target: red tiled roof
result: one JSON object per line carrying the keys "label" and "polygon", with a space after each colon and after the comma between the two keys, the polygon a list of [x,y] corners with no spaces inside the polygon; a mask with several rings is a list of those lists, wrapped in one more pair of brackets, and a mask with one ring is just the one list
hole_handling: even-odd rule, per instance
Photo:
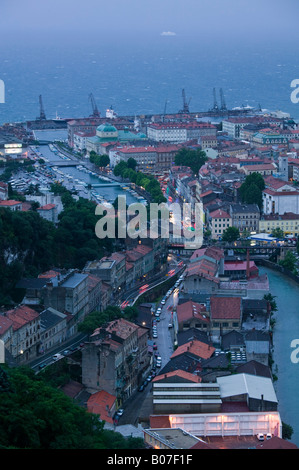
{"label": "red tiled roof", "polygon": [[210,305],[211,319],[240,319],[241,315],[241,297],[210,297]]}
{"label": "red tiled roof", "polygon": [[113,417],[111,411],[111,409],[116,401],[116,397],[107,392],[103,390],[91,395],[87,402],[87,408],[88,412],[95,414],[100,415],[100,419],[112,424],[113,422]]}
{"label": "red tiled roof", "polygon": [[22,202],[21,201],[11,200],[7,200],[5,201],[0,201],[0,206],[12,206],[20,204],[22,204]]}
{"label": "red tiled roof", "polygon": [[210,212],[210,217],[213,218],[231,218],[230,214],[229,214],[221,209],[219,209],[215,211],[211,213]]}
{"label": "red tiled roof", "polygon": [[[224,270],[227,271],[238,270],[242,270],[246,271],[247,267],[247,262],[245,261],[225,261],[224,266]],[[250,261],[249,264],[250,271],[251,270],[256,270],[258,269],[254,261]]]}
{"label": "red tiled roof", "polygon": [[178,376],[184,379],[186,379],[186,381],[198,383],[201,382],[201,377],[198,376],[182,370],[178,369],[168,373],[156,376],[152,381],[153,382],[157,382],[166,378],[175,377],[173,376]]}
{"label": "red tiled roof", "polygon": [[271,439],[263,441],[264,442],[256,444],[256,449],[298,449],[298,447],[294,444],[278,437],[274,435]]}
{"label": "red tiled roof", "polygon": [[22,305],[6,312],[6,316],[13,322],[13,330],[15,331],[23,326],[39,317],[39,313],[25,305]]}
{"label": "red tiled roof", "polygon": [[13,324],[12,320],[2,315],[0,315],[0,338]]}
{"label": "red tiled roof", "polygon": [[294,189],[294,191],[275,191],[268,188],[263,191],[263,192],[270,195],[283,196],[290,196],[299,195],[299,191],[298,191]]}
{"label": "red tiled roof", "polygon": [[193,318],[195,318],[207,323],[209,323],[209,318],[205,315],[207,314],[205,306],[194,302],[192,301],[188,301],[186,302],[178,305],[176,311],[177,309],[177,314],[179,324],[180,323],[184,321],[190,320]]}
{"label": "red tiled roof", "polygon": [[50,271],[46,271],[46,272],[39,275],[38,274],[38,278],[51,278],[55,277],[60,274],[59,272],[52,270],[48,270]]}
{"label": "red tiled roof", "polygon": [[154,429],[167,428],[171,428],[169,417],[169,415],[150,415],[150,428]]}
{"label": "red tiled roof", "polygon": [[55,204],[46,204],[46,205],[39,207],[38,210],[50,210],[56,207]]}
{"label": "red tiled roof", "polygon": [[215,351],[214,347],[202,342],[198,340],[193,340],[191,341],[186,343],[178,347],[171,356],[171,359],[187,352],[188,352],[198,357],[205,359],[207,359],[211,357]]}

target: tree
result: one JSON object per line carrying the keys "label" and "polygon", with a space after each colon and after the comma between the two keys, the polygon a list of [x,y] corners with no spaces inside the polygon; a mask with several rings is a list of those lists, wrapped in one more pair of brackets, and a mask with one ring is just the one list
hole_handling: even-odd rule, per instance
{"label": "tree", "polygon": [[134,158],[130,157],[127,162],[127,165],[129,169],[131,169],[135,170],[137,166],[137,162]]}
{"label": "tree", "polygon": [[60,390],[53,387],[48,380],[47,375],[42,373],[35,375],[31,369],[24,367],[16,367],[9,369],[7,367],[1,366],[0,371],[0,385],[0,449],[116,449],[139,448],[144,447],[143,440],[137,438],[127,439],[120,434],[110,430],[104,430],[104,423],[97,414],[90,413],[84,408],[76,404]]}
{"label": "tree", "polygon": [[284,238],[284,232],[280,227],[276,227],[278,228],[273,229],[271,235],[272,236],[276,238],[280,238],[278,239]]}
{"label": "tree", "polygon": [[115,176],[123,176],[123,172],[127,169],[128,169],[127,164],[125,161],[121,161],[114,167],[114,171],[113,171]]}
{"label": "tree", "polygon": [[287,424],[283,422],[282,423],[282,438],[286,440],[290,440],[292,436],[293,432],[293,430],[292,426]]}
{"label": "tree", "polygon": [[296,258],[293,252],[289,250],[286,254],[284,259],[279,261],[279,265],[283,267],[289,271],[293,272],[295,274],[297,273],[296,264]]}
{"label": "tree", "polygon": [[205,152],[201,150],[193,150],[186,148],[181,148],[175,157],[175,164],[190,167],[193,172],[197,175],[201,167],[205,164],[208,159]]}
{"label": "tree", "polygon": [[273,296],[270,292],[269,294],[265,294],[263,298],[269,302],[271,308],[271,312],[273,312],[277,311],[277,305],[275,300],[276,296]]}
{"label": "tree", "polygon": [[262,197],[262,192],[265,187],[265,183],[263,177],[259,173],[253,172],[252,174],[248,175],[243,183],[240,188],[240,193],[241,199],[243,203],[252,204],[257,204],[260,209],[262,209],[263,202]]}
{"label": "tree", "polygon": [[222,240],[228,242],[233,242],[237,240],[240,238],[240,234],[238,228],[234,227],[229,227],[225,230],[224,231],[222,236]]}

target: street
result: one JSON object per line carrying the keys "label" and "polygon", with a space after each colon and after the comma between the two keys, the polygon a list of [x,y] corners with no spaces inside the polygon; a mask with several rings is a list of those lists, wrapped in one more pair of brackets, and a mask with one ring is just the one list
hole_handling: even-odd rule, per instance
{"label": "street", "polygon": [[[162,358],[161,367],[156,369],[156,376],[159,375],[159,371],[167,364],[173,352],[173,328],[169,328],[168,326],[172,321],[171,311],[173,310],[173,306],[176,306],[178,301],[178,294],[175,288],[173,292],[169,297],[164,305],[159,305],[162,309],[160,316],[160,321],[156,323],[158,337],[154,339],[154,340],[157,345],[157,350],[153,353],[157,352]],[[137,426],[140,417],[147,417],[148,413],[151,413],[152,408],[151,401],[151,388],[152,390],[151,382],[149,382],[142,392],[136,391],[124,405],[124,413],[119,420],[119,425],[130,424]]]}

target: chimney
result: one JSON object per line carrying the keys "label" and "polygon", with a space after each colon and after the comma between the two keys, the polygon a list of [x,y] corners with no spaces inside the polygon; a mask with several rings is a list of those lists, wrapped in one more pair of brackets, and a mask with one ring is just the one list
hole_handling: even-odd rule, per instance
{"label": "chimney", "polygon": [[249,249],[247,249],[247,253],[246,268],[246,278],[249,279],[250,277],[250,260]]}

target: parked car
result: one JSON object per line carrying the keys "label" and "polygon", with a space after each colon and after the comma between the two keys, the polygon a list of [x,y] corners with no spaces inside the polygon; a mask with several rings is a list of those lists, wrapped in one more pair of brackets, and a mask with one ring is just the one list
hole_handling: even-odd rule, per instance
{"label": "parked car", "polygon": [[121,409],[117,410],[116,414],[119,416],[122,416],[124,412],[124,409],[120,408]]}
{"label": "parked car", "polygon": [[144,385],[141,385],[138,390],[140,392],[142,392],[144,389]]}
{"label": "parked car", "polygon": [[260,441],[264,441],[264,435],[262,433],[258,433],[257,436],[258,440]]}
{"label": "parked car", "polygon": [[168,326],[168,328],[172,328],[173,327],[172,323],[169,323]]}

